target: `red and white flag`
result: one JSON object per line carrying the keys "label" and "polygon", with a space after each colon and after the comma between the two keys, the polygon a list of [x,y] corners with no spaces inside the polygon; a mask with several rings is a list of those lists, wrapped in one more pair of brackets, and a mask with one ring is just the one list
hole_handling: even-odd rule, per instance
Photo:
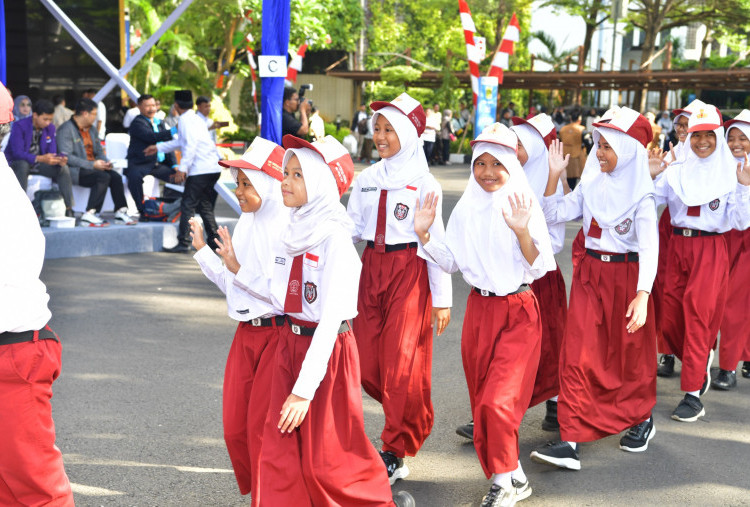
{"label": "red and white flag", "polygon": [[493,57],[489,71],[487,76],[494,76],[498,78],[498,83],[502,85],[503,79],[503,70],[509,69],[509,58],[514,52],[514,43],[520,41],[520,25],[514,12],[506,29],[502,39]]}
{"label": "red and white flag", "polygon": [[288,66],[288,70],[286,80],[286,82],[290,85],[296,82],[297,74],[299,72],[302,70],[302,64],[308,44],[304,42],[299,48],[296,54],[292,58]]}
{"label": "red and white flag", "polygon": [[467,58],[469,66],[474,105],[476,105],[477,101],[479,70],[479,54],[474,42],[474,34],[476,30],[467,2],[464,0],[458,0],[461,23],[464,33],[467,51]]}

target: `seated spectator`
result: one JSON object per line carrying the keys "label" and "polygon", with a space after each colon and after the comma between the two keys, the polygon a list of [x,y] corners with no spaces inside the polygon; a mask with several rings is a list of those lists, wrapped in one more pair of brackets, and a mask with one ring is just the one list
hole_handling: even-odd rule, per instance
{"label": "seated spectator", "polygon": [[53,98],[54,110],[53,119],[53,123],[56,128],[59,128],[60,125],[71,118],[73,114],[73,111],[66,107],[66,101],[62,95],[55,95]]}
{"label": "seated spectator", "polygon": [[25,95],[18,95],[14,100],[14,106],[13,111],[14,119],[14,123],[20,120],[31,116],[32,112],[32,103],[29,97]]}
{"label": "seated spectator", "polygon": [[39,100],[34,106],[31,115],[14,123],[6,151],[6,156],[22,188],[26,191],[29,174],[37,174],[51,178],[58,186],[65,203],[67,216],[73,216],[72,205],[72,181],[64,149],[59,151],[56,142],[55,127],[52,123],[54,108],[51,102],[47,100]]}
{"label": "seated spectator", "polygon": [[[158,153],[154,155],[148,155],[144,153],[145,148],[156,143],[172,140],[173,134],[156,116],[156,102],[153,96],[146,94],[139,97],[138,102],[139,115],[135,117],[129,127],[130,141],[127,154],[128,166],[125,170],[131,195],[136,203],[139,213],[143,213],[143,180],[145,176],[151,175],[164,181],[170,181],[177,168],[177,163],[173,153]],[[172,129],[176,132],[176,126]]]}
{"label": "seated spectator", "polygon": [[130,225],[137,223],[127,213],[127,202],[125,198],[122,178],[118,172],[112,170],[112,164],[106,159],[94,124],[97,119],[97,105],[93,100],[83,98],[77,103],[74,116],[59,128],[57,141],[61,149],[68,157],[68,164],[73,183],[91,189],[86,210],[81,217],[80,226],[102,227],[109,224],[97,216],[101,211],[108,188],[110,191],[116,208],[115,223]]}

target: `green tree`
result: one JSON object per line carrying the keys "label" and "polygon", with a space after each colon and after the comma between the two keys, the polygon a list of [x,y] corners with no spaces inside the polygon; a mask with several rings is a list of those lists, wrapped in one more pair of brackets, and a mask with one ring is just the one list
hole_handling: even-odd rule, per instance
{"label": "green tree", "polygon": [[544,7],[552,7],[556,10],[563,10],[573,16],[580,16],[586,25],[583,45],[582,62],[586,62],[590,51],[592,38],[594,33],[599,26],[610,17],[609,13],[605,10],[610,4],[609,0],[546,0],[540,5]]}

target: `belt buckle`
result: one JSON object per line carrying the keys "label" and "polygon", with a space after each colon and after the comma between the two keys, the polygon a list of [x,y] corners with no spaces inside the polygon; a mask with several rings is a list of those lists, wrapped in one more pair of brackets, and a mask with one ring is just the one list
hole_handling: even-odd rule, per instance
{"label": "belt buckle", "polygon": [[683,229],[682,231],[682,235],[685,237],[692,237],[693,235],[693,231],[689,229]]}
{"label": "belt buckle", "polygon": [[489,295],[489,291],[484,289],[480,289],[480,291],[481,295],[487,297]]}
{"label": "belt buckle", "polygon": [[252,326],[256,327],[260,327],[262,322],[262,319],[260,318],[255,318],[250,321],[250,322]]}
{"label": "belt buckle", "polygon": [[294,335],[301,335],[301,329],[299,325],[295,324],[291,324],[291,329]]}
{"label": "belt buckle", "polygon": [[606,262],[611,262],[611,256],[609,255],[601,254],[600,257],[601,261]]}

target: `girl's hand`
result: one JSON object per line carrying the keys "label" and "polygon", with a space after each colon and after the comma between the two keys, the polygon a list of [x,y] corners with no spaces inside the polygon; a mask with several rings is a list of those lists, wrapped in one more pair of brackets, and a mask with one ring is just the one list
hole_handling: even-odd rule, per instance
{"label": "girl's hand", "polygon": [[199,250],[205,246],[206,246],[202,224],[194,217],[189,219],[190,227],[190,234],[192,241],[192,246],[197,250]]}
{"label": "girl's hand", "polygon": [[309,409],[310,401],[290,393],[282,407],[280,419],[277,426],[283,434],[285,432],[289,433],[293,430],[301,425]]}
{"label": "girl's hand", "polygon": [[745,186],[750,186],[750,162],[746,153],[744,163],[738,163],[737,168],[737,178],[739,183]]}
{"label": "girl's hand", "polygon": [[664,152],[658,147],[649,150],[648,156],[649,168],[652,179],[656,178],[659,174],[665,170],[672,161],[668,160],[670,152],[673,160],[674,156],[673,151],[668,152]]}
{"label": "girl's hand", "polygon": [[508,215],[504,208],[502,211],[506,224],[518,235],[528,231],[528,224],[531,217],[531,212],[532,202],[530,198],[527,204],[526,198],[523,194],[521,197],[514,193],[515,200],[510,196],[508,197],[511,208],[511,215]]}
{"label": "girl's hand", "polygon": [[436,210],[439,198],[436,192],[430,192],[425,196],[424,205],[420,207],[420,201],[417,197],[416,208],[414,215],[414,229],[420,240],[423,245],[429,241],[429,235],[428,230],[434,222],[436,215]]}
{"label": "girl's hand", "polygon": [[549,161],[550,179],[557,181],[566,171],[569,162],[570,154],[564,155],[563,148],[563,144],[560,140],[556,139],[552,141],[549,150],[549,155],[548,159]]}
{"label": "girl's hand", "polygon": [[645,291],[638,291],[636,297],[631,302],[626,313],[626,318],[630,319],[627,325],[627,329],[628,333],[635,333],[645,324],[647,316],[647,312],[649,293]]}
{"label": "girl's hand", "polygon": [[226,226],[220,226],[218,229],[219,238],[215,239],[218,248],[217,248],[216,253],[222,257],[225,265],[228,270],[235,274],[238,272],[241,267],[236,257],[231,238],[231,236]]}
{"label": "girl's hand", "polygon": [[432,307],[432,313],[431,320],[433,325],[436,329],[437,336],[440,336],[449,323],[450,321],[450,308],[440,308]]}

